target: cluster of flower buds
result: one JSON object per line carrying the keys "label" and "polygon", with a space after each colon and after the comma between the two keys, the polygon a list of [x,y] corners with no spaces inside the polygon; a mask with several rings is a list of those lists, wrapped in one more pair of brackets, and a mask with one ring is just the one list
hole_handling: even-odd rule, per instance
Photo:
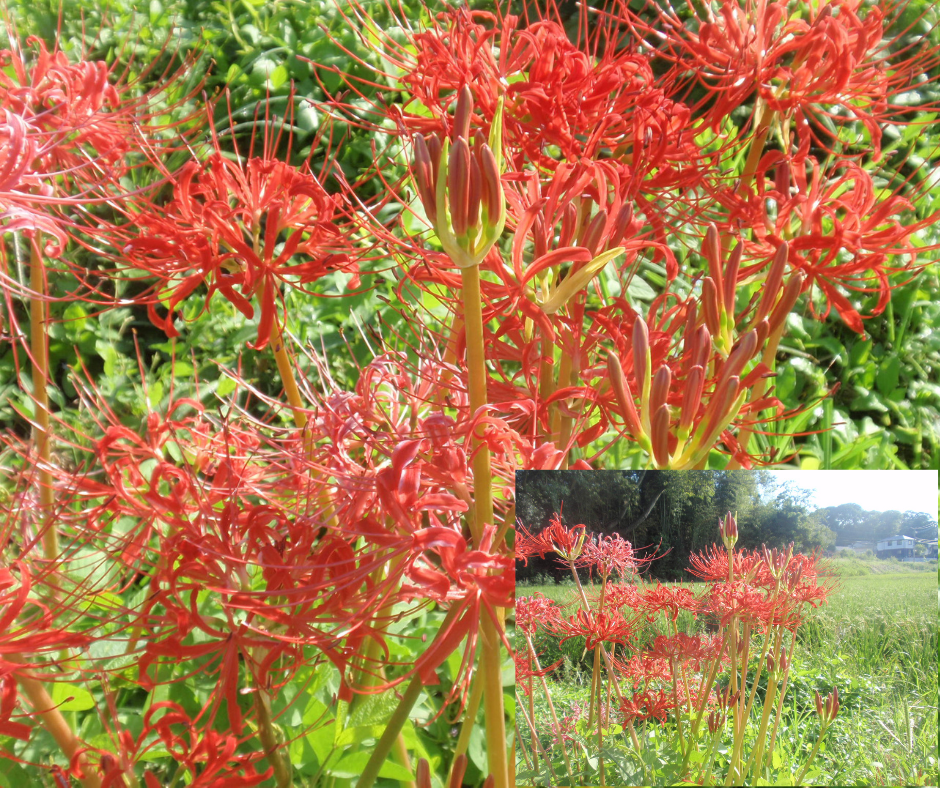
{"label": "cluster of flower buds", "polygon": [[738,540],[738,531],[736,519],[729,511],[723,520],[719,519],[719,529],[726,549],[731,550]]}
{"label": "cluster of flower buds", "polygon": [[[744,406],[753,377],[761,372],[760,366],[742,379],[745,367],[754,359],[767,336],[767,323],[761,323],[762,330],[752,330],[743,335],[717,369],[706,396],[707,371],[713,352],[712,331],[704,324],[686,335],[687,361],[678,375],[665,363],[653,375],[649,330],[645,321],[637,316],[632,332],[633,371],[639,393],[640,409],[636,408],[631,390],[619,358],[613,353],[608,354],[607,367],[613,393],[629,432],[644,450],[651,454],[657,468],[694,468],[706,455]],[[681,397],[681,404],[676,419],[668,399],[675,401]]]}
{"label": "cluster of flower buds", "polygon": [[726,715],[717,711],[711,711],[708,716],[708,726],[709,732],[713,735],[723,728],[726,720]]}
{"label": "cluster of flower buds", "polygon": [[767,668],[768,674],[774,681],[778,682],[782,681],[788,670],[789,666],[787,654],[784,649],[776,661],[771,653],[767,655]]}
{"label": "cluster of flower buds", "polygon": [[479,133],[471,141],[470,130],[473,111],[473,100],[469,87],[465,86],[458,94],[451,140],[432,135],[427,140],[420,134],[414,135],[414,158],[412,169],[417,190],[428,217],[448,255],[459,268],[467,268],[479,265],[502,233],[506,217],[505,198],[500,178],[502,162],[502,104],[498,107],[491,126],[488,143],[484,141]]}
{"label": "cluster of flower buds", "polygon": [[841,706],[838,693],[838,689],[836,686],[823,702],[823,700],[817,691],[815,694],[815,701],[817,713],[820,717],[823,727],[827,727],[836,717]]}
{"label": "cluster of flower buds", "polygon": [[766,568],[775,580],[779,580],[783,573],[789,567],[793,552],[793,544],[791,543],[787,550],[780,550],[776,548],[767,548],[766,545],[762,545],[762,555]]}

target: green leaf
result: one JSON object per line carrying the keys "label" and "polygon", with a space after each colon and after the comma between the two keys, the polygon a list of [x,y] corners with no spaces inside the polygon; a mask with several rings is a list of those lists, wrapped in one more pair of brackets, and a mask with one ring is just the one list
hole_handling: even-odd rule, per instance
{"label": "green leaf", "polygon": [[876,376],[876,385],[881,394],[888,395],[898,386],[900,367],[900,359],[897,355],[893,355],[883,362]]}
{"label": "green leaf", "polygon": [[[331,774],[336,777],[346,778],[357,777],[362,774],[370,758],[370,753],[361,751],[347,755],[331,770]],[[415,775],[404,767],[391,761],[387,760],[379,770],[378,776],[400,781],[411,782],[415,781]]]}
{"label": "green leaf", "polygon": [[96,707],[95,699],[89,691],[79,685],[57,682],[53,682],[51,697],[54,704],[60,711],[82,711],[92,709]]}

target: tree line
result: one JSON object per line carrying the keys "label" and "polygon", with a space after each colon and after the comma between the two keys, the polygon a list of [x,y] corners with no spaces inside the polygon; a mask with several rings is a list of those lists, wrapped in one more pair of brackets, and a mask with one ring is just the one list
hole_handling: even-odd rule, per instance
{"label": "tree line", "polygon": [[[646,570],[650,576],[663,579],[692,579],[686,571],[690,554],[720,543],[717,520],[729,510],[737,515],[740,548],[784,547],[792,541],[797,552],[830,551],[838,544],[848,544],[856,540],[880,538],[919,529],[923,539],[931,523],[936,536],[936,518],[921,512],[869,512],[854,504],[817,509],[810,503],[810,493],[790,483],[781,484],[765,470],[697,471],[641,471],[519,471],[516,476],[516,517],[531,532],[541,531],[554,513],[561,512],[564,525],[585,524],[590,533],[605,535],[617,533],[631,542],[640,555],[663,555]],[[541,575],[563,580],[568,572],[552,556],[516,563],[517,580],[531,580]]]}

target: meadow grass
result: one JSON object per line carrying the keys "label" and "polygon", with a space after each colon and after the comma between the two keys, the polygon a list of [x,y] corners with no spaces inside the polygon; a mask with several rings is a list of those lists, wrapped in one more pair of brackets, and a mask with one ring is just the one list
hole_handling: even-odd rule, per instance
{"label": "meadow grass", "polygon": [[[827,604],[808,614],[799,634],[781,731],[781,746],[795,750],[807,746],[803,734],[814,718],[813,693],[825,694],[838,685],[843,704],[837,721],[815,764],[821,772],[812,781],[817,784],[844,785],[938,785],[938,676],[937,665],[938,577],[930,571],[904,571],[894,573],[839,577]],[[552,685],[553,696],[563,708],[578,703],[585,696],[590,660],[583,658],[583,643],[573,640],[559,651],[566,661]],[[526,597],[538,592],[563,604],[572,599],[573,584],[518,586],[517,595]],[[559,658],[551,638],[539,637],[536,643],[546,662]],[[702,622],[683,612],[678,626],[688,632],[702,631]],[[704,585],[684,583],[688,588],[703,589]]]}

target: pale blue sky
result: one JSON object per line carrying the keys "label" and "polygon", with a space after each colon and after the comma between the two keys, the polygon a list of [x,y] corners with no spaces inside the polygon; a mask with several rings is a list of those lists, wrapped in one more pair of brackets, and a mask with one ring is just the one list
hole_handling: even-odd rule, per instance
{"label": "pale blue sky", "polygon": [[938,497],[938,475],[936,471],[831,470],[827,471],[770,471],[779,482],[789,481],[802,488],[812,492],[812,502],[820,508],[854,502],[869,511],[884,511],[891,510],[925,512],[937,517]]}

